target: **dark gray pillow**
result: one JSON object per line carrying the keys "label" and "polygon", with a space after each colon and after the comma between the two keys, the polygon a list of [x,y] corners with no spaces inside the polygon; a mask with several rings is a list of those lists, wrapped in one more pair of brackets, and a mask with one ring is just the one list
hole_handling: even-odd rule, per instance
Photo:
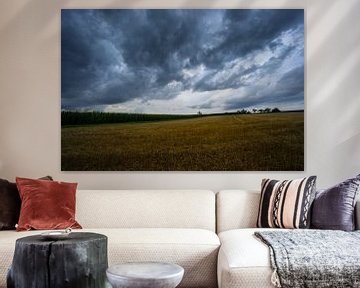
{"label": "dark gray pillow", "polygon": [[21,202],[17,187],[15,183],[12,183],[4,179],[0,179],[0,230],[4,230],[15,229],[15,225],[17,222],[19,217]]}
{"label": "dark gray pillow", "polygon": [[360,174],[354,178],[348,179],[334,186],[327,189],[317,191],[312,207],[311,224],[311,228],[318,229],[353,231],[355,228],[355,205],[357,194],[359,190],[360,180]]}

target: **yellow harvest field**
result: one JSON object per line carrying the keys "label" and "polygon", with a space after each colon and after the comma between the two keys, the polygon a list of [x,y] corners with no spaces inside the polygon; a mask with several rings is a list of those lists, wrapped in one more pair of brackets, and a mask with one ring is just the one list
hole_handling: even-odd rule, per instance
{"label": "yellow harvest field", "polygon": [[62,127],[61,150],[62,171],[211,171],[299,171],[304,170],[304,112],[292,112],[290,113],[281,113],[210,116],[191,119],[151,122],[141,122],[118,124],[87,125],[67,127]]}

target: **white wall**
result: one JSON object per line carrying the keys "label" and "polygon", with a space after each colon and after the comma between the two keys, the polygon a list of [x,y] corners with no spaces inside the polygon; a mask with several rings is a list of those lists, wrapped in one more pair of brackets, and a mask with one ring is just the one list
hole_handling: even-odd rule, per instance
{"label": "white wall", "polygon": [[[36,177],[44,175],[51,175],[56,179],[78,182],[80,188],[86,189],[139,188],[207,188],[215,191],[228,188],[239,188],[258,189],[262,177],[290,178],[313,174],[318,175],[318,187],[325,187],[337,181],[360,173],[360,0],[311,0],[307,1],[289,0],[226,0],[218,1],[204,0],[193,1],[185,0],[174,0],[163,6],[164,0],[145,1],[129,0],[117,1],[95,0],[80,1],[18,0],[17,1],[0,1],[0,178],[14,180],[15,176]],[[191,172],[181,173],[175,172],[165,173],[155,172],[145,173],[123,172],[71,173],[60,171],[60,8],[134,8],[179,8],[190,7],[213,8],[305,8],[306,54],[306,90],[305,173],[229,172]]]}

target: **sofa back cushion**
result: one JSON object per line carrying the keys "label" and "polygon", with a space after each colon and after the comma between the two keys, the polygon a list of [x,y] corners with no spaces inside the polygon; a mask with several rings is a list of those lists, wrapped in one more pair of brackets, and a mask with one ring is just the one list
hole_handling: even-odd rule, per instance
{"label": "sofa back cushion", "polygon": [[242,228],[255,228],[256,226],[260,197],[260,191],[236,190],[224,190],[217,193],[216,197],[217,205],[217,233],[228,230]]}
{"label": "sofa back cushion", "polygon": [[76,218],[84,228],[192,228],[207,229],[215,232],[215,196],[214,192],[206,190],[77,190]]}

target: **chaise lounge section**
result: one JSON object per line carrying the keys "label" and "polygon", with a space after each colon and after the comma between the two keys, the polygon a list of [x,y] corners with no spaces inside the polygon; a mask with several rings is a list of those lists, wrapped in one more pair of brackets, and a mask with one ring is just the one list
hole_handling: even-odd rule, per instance
{"label": "chaise lounge section", "polygon": [[[218,287],[223,288],[254,287],[271,288],[275,287],[271,282],[271,277],[273,272],[270,266],[270,255],[268,246],[254,236],[254,231],[272,230],[268,228],[256,228],[257,215],[259,207],[260,195],[259,191],[233,190],[224,190],[217,193],[217,232],[221,243],[221,247],[219,251],[217,271],[218,271]],[[357,229],[359,229],[360,219],[360,202],[357,202],[356,210],[357,220]]]}

